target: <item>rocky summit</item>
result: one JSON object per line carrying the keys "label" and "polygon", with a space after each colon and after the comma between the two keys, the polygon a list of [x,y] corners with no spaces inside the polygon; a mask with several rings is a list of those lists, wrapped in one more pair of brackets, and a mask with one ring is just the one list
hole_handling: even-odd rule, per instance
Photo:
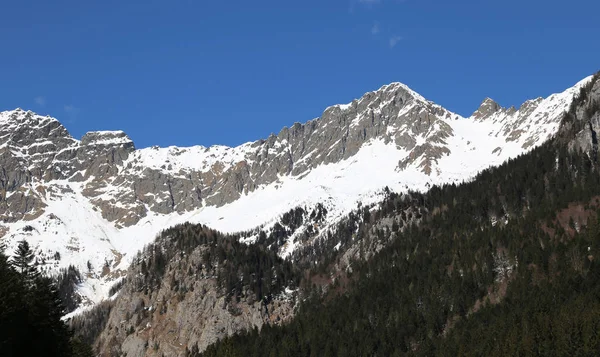
{"label": "rocky summit", "polygon": [[[85,273],[79,292],[87,305],[108,297],[110,286],[125,275],[132,257],[166,227],[186,221],[202,223],[225,232],[249,231],[255,227],[272,225],[283,213],[295,207],[322,204],[329,210],[325,228],[356,207],[359,202],[374,202],[385,186],[401,192],[410,189],[423,190],[432,185],[468,180],[484,168],[502,163],[539,145],[556,133],[564,113],[587,78],[561,93],[528,101],[519,108],[503,108],[488,97],[471,117],[465,118],[427,100],[399,82],[386,85],[347,104],[331,106],[318,118],[284,128],[276,135],[235,147],[213,146],[137,148],[123,131],[90,132],[75,140],[57,119],[18,109],[0,113],[0,238],[12,250],[20,239],[27,238],[39,256],[41,269],[51,272],[73,265]],[[291,238],[281,249],[280,256],[288,256],[300,244]]]}

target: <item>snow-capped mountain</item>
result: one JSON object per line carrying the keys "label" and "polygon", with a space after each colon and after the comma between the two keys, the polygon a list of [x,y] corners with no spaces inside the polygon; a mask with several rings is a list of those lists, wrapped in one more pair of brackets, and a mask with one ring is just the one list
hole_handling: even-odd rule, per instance
{"label": "snow-capped mountain", "polygon": [[[564,92],[526,102],[519,108],[503,108],[488,98],[471,117],[465,118],[429,101],[402,84],[392,83],[347,104],[328,107],[321,117],[282,129],[278,135],[232,148],[223,146],[181,148],[177,147],[135,149],[133,142],[122,131],[90,132],[80,140],[74,139],[56,119],[17,109],[0,113],[0,237],[10,251],[25,237],[39,254],[43,268],[52,271],[72,265],[84,272],[85,280],[79,292],[93,303],[107,297],[110,286],[123,275],[133,255],[166,227],[186,221],[199,222],[225,232],[242,231],[273,223],[283,213],[297,206],[313,206],[321,202],[328,210],[326,225],[331,225],[357,206],[358,202],[369,203],[376,202],[383,187],[398,191],[413,189],[423,190],[432,185],[467,180],[486,167],[497,165],[542,143],[556,133],[563,115],[587,78]],[[280,253],[285,256],[295,249],[295,241],[289,241]]]}

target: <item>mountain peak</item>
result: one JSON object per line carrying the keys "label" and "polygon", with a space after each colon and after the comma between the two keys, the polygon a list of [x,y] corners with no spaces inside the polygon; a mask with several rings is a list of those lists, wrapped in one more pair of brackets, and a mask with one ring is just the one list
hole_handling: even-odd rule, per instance
{"label": "mountain peak", "polygon": [[373,97],[389,97],[391,93],[395,93],[397,95],[401,94],[402,97],[407,101],[410,99],[423,103],[429,103],[429,101],[405,84],[400,82],[393,82],[382,86],[378,89],[370,92],[368,92],[358,99],[356,99],[349,103],[345,104],[338,104],[328,108],[325,110],[332,108],[338,108],[344,111],[349,109],[364,101],[371,101]]}
{"label": "mountain peak", "polygon": [[30,110],[25,110],[21,108],[17,108],[13,110],[1,111],[0,114],[0,123],[6,124],[7,123],[17,123],[26,121],[31,120],[38,122],[42,121],[44,122],[49,121],[53,121],[57,122],[57,119],[53,118],[48,115],[41,115],[34,112]]}
{"label": "mountain peak", "polygon": [[475,119],[481,120],[486,118],[490,116],[503,108],[500,105],[492,99],[487,96],[482,102],[478,109],[471,115]]}
{"label": "mountain peak", "polygon": [[428,100],[405,84],[400,82],[393,82],[389,84],[383,86],[375,93],[386,92],[403,92],[407,97],[411,97],[416,100],[421,102],[428,103]]}
{"label": "mountain peak", "polygon": [[43,142],[52,141],[62,147],[76,141],[71,136],[63,125],[56,119],[47,115],[43,116],[30,111],[25,111],[20,108],[13,110],[0,112],[0,135],[4,140],[6,144],[15,145],[22,148],[38,145]]}

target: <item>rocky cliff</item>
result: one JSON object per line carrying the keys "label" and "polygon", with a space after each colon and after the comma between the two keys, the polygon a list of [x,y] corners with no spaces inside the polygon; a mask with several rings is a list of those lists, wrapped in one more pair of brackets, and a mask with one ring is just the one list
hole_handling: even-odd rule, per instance
{"label": "rocky cliff", "polygon": [[263,245],[257,244],[247,246],[239,242],[239,236],[225,236],[204,226],[184,224],[166,230],[151,244],[135,257],[129,270],[114,299],[93,311],[74,318],[72,324],[77,334],[92,344],[101,356],[127,355],[132,357],[155,356],[186,356],[191,351],[201,351],[219,339],[243,330],[284,323],[292,317],[297,298],[298,271]]}

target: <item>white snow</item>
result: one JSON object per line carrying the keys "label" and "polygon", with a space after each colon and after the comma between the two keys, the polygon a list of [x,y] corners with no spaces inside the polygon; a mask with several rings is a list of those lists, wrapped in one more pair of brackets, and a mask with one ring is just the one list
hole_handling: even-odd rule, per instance
{"label": "white snow", "polygon": [[87,143],[87,145],[113,145],[128,144],[133,142],[124,132],[119,130],[120,131],[99,131],[89,132],[85,135],[93,134],[97,134],[97,138]]}
{"label": "white snow", "polygon": [[339,108],[343,111],[348,110],[350,107],[351,109],[352,103],[348,103],[346,104],[342,104],[334,105]]}
{"label": "white snow", "polygon": [[131,155],[127,163],[134,162],[142,166],[155,169],[159,169],[172,174],[177,174],[183,171],[195,171],[206,172],[211,170],[215,164],[219,165],[223,165],[220,169],[224,171],[233,165],[246,159],[246,154],[254,149],[250,146],[254,143],[247,143],[240,146],[232,148],[230,147],[217,145],[209,147],[199,146],[186,147],[184,148],[173,146],[164,148],[156,147],[146,148],[138,150]]}

